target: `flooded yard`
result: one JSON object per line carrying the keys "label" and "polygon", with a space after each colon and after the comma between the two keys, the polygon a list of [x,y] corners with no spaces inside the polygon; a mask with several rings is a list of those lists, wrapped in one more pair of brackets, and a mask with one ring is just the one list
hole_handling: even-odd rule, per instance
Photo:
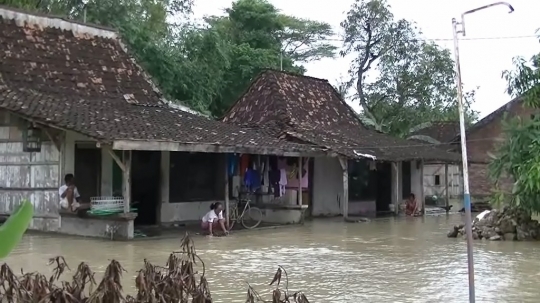
{"label": "flooded yard", "polygon": [[[446,239],[446,233],[451,226],[462,221],[462,215],[420,217],[377,220],[367,223],[344,223],[339,219],[318,220],[307,223],[303,226],[236,233],[227,238],[212,238],[194,237],[196,246],[207,267],[207,275],[215,302],[245,302],[246,281],[262,293],[269,293],[268,285],[278,265],[283,265],[289,274],[289,289],[304,291],[312,302],[468,302],[466,244],[462,239]],[[15,270],[23,267],[29,271],[50,272],[47,264],[48,258],[63,255],[73,270],[80,261],[88,262],[99,276],[112,258],[119,261],[127,271],[124,277],[126,291],[133,292],[133,279],[145,258],[155,264],[164,264],[170,252],[178,249],[181,235],[176,239],[149,240],[130,242],[117,242],[46,235],[30,235],[25,237],[22,243],[6,262]],[[476,290],[477,302],[537,302],[540,295],[540,261],[540,243],[510,242],[487,242],[477,241],[475,245]]]}

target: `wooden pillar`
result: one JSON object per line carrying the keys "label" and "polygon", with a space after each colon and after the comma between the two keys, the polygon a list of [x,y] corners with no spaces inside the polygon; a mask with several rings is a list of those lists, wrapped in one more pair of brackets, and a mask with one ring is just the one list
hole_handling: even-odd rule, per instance
{"label": "wooden pillar", "polygon": [[448,163],[445,163],[445,197],[446,203],[445,201],[446,211],[447,215],[449,212],[449,200],[450,196],[449,189],[449,181],[450,183],[449,176],[449,167]]}
{"label": "wooden pillar", "polygon": [[397,162],[392,162],[392,166],[395,171],[395,174],[393,174],[395,180],[393,185],[394,189],[393,188],[394,196],[393,202],[394,206],[394,213],[398,214],[400,199],[401,192],[400,189],[400,175],[399,166]]}
{"label": "wooden pillar", "polygon": [[303,206],[303,202],[302,181],[301,183],[302,177],[302,168],[303,170],[302,163],[302,157],[299,157],[298,160],[298,195],[297,204],[301,206],[302,204]]}
{"label": "wooden pillar", "polygon": [[342,211],[342,215],[345,220],[348,218],[349,195],[348,182],[348,159],[344,158],[340,158],[339,160],[342,168],[343,180],[343,188]]}
{"label": "wooden pillar", "polygon": [[421,192],[420,196],[422,208],[422,214],[425,216],[426,211],[425,206],[425,198],[424,179],[424,164],[423,160],[420,160],[420,184]]}
{"label": "wooden pillar", "polygon": [[130,212],[131,200],[131,171],[132,155],[132,151],[124,151],[123,153],[124,165],[123,175],[124,183],[123,193],[124,199],[124,213],[128,213]]}
{"label": "wooden pillar", "polygon": [[229,155],[225,154],[225,177],[224,183],[225,189],[224,187],[225,197],[225,208],[226,220],[227,228],[229,228],[230,218],[230,213],[229,189],[229,177],[228,160],[228,156]]}

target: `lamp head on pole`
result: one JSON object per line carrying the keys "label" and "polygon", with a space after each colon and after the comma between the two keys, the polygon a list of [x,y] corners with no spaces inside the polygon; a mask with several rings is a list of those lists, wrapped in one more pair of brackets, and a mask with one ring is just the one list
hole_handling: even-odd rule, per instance
{"label": "lamp head on pole", "polygon": [[494,6],[502,5],[506,6],[510,9],[509,13],[515,12],[513,7],[510,3],[506,2],[496,2],[490,4],[473,9],[462,13],[461,18],[461,33],[464,37],[465,35],[465,31],[464,16],[468,14],[474,13],[478,11],[493,7]]}

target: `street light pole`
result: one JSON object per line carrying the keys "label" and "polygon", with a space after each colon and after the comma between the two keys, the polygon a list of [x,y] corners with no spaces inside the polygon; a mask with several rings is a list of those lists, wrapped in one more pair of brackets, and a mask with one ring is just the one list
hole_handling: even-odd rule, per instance
{"label": "street light pole", "polygon": [[[455,18],[452,19],[454,46],[456,73],[457,96],[460,124],[460,133],[463,171],[464,193],[465,223],[467,242],[468,271],[469,281],[469,302],[474,303],[475,301],[475,288],[474,273],[473,250],[472,222],[471,207],[471,202],[469,186],[468,161],[466,141],[465,122],[462,85],[459,52],[458,34],[465,36],[465,31],[464,16],[488,8],[499,5],[504,5],[510,8],[510,13],[514,11],[513,7],[508,2],[497,2],[464,12],[461,16],[461,22],[458,23]],[[461,29],[457,28],[461,25]]]}

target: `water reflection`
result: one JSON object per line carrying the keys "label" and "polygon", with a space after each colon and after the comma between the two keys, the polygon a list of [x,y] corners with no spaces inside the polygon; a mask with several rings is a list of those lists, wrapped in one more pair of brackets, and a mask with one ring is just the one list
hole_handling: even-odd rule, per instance
{"label": "water reflection", "polygon": [[[258,290],[265,290],[277,266],[282,265],[288,270],[291,290],[303,290],[313,302],[468,302],[466,250],[465,241],[458,239],[446,239],[445,235],[451,225],[459,223],[462,219],[460,215],[435,217],[388,219],[366,223],[346,224],[338,220],[319,220],[300,227],[239,233],[226,238],[195,238],[196,246],[207,267],[209,281],[216,302],[244,302],[247,280]],[[177,240],[150,240],[127,243],[40,235],[26,237],[23,242],[7,261],[15,270],[23,266],[29,270],[49,271],[46,265],[49,258],[59,255],[64,255],[73,268],[80,261],[88,262],[98,275],[103,273],[110,259],[118,259],[128,272],[124,279],[132,279],[142,264],[144,257],[154,264],[164,264],[170,252],[178,248],[180,235]],[[478,302],[537,302],[540,295],[540,263],[536,261],[540,251],[540,243],[502,242],[475,242],[476,290]],[[133,291],[132,283],[126,283],[126,291]]]}

